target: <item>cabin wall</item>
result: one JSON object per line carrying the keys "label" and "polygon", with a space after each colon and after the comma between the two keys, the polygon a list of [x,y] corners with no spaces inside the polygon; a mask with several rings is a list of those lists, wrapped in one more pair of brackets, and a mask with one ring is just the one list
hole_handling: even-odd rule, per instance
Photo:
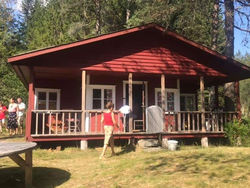
{"label": "cabin wall", "polygon": [[81,81],[79,80],[54,80],[45,79],[41,80],[36,80],[35,88],[42,88],[59,89],[61,90],[60,103],[60,108],[63,109],[80,110],[81,108]]}

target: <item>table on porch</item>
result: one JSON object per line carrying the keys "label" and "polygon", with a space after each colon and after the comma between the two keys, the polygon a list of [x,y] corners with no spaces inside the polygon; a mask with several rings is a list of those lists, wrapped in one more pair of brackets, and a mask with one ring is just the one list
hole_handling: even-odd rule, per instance
{"label": "table on porch", "polygon": [[[3,157],[7,157],[7,156],[13,160],[15,162],[21,167],[25,169],[25,187],[27,188],[31,188],[32,186],[32,151],[36,146],[37,144],[33,142],[16,142],[11,143],[7,142],[0,142],[0,158]],[[25,153],[25,160],[21,157],[18,155],[22,153]]]}

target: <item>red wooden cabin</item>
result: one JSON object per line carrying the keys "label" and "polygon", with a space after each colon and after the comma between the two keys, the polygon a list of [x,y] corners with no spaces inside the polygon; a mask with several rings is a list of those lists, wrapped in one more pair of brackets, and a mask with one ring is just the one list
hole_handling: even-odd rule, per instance
{"label": "red wooden cabin", "polygon": [[[198,137],[210,137],[223,136],[223,125],[236,116],[237,112],[230,112],[206,111],[204,101],[204,86],[217,86],[228,82],[242,80],[250,77],[250,68],[244,65],[183,37],[173,32],[167,31],[163,28],[154,24],[145,25],[64,45],[30,52],[12,57],[8,59],[17,74],[29,91],[29,105],[27,113],[26,130],[26,138],[30,141],[50,141],[103,139],[103,129],[100,123],[100,115],[107,101],[112,100],[117,110],[126,103],[132,108],[132,112],[127,119],[127,124],[125,129],[123,115],[116,110],[116,117],[121,128],[115,130],[115,138],[148,138],[157,137],[157,135],[145,132],[145,108],[152,105],[158,105],[164,109],[165,123],[165,128],[162,133],[164,137],[171,138]],[[198,90],[201,95],[201,108],[198,107]]]}

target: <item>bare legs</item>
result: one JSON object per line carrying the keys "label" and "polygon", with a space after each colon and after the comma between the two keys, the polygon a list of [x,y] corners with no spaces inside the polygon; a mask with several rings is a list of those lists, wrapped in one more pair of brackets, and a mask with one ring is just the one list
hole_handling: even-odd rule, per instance
{"label": "bare legs", "polygon": [[110,144],[111,149],[112,153],[112,156],[115,155],[114,146],[113,130],[113,126],[104,126],[105,134],[104,144],[102,154],[101,153],[100,158],[101,160],[104,156],[108,146]]}

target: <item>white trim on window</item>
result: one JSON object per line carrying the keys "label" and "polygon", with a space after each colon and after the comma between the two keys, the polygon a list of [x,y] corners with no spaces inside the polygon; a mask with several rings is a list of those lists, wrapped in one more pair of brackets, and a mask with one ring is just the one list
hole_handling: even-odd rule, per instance
{"label": "white trim on window", "polygon": [[60,108],[60,94],[61,90],[59,89],[42,88],[41,88],[35,88],[35,102],[34,106],[37,111],[38,107],[38,101],[37,103],[38,97],[38,93],[41,92],[45,92],[46,94],[46,110],[50,110],[48,109],[49,105],[49,94],[50,92],[57,93],[57,103],[56,107],[57,109],[55,110],[59,110]]}
{"label": "white trim on window", "polygon": [[101,110],[105,109],[104,102],[104,89],[112,89],[112,101],[114,105],[114,108],[116,108],[116,96],[115,98],[116,94],[116,86],[114,85],[87,85],[87,89],[86,96],[87,100],[86,107],[87,110],[92,110],[93,104],[93,89],[101,89],[101,109],[94,109],[97,110]]}
{"label": "white trim on window", "polygon": [[[166,91],[165,96],[166,94],[165,103],[166,104],[165,107],[166,112],[168,110],[167,107],[167,92],[173,92],[174,94],[174,102],[175,106],[174,107],[174,111],[180,111],[180,90],[178,89],[169,88],[165,88],[165,93]],[[161,92],[161,88],[155,88],[155,105],[159,105],[157,103],[157,92]]]}

